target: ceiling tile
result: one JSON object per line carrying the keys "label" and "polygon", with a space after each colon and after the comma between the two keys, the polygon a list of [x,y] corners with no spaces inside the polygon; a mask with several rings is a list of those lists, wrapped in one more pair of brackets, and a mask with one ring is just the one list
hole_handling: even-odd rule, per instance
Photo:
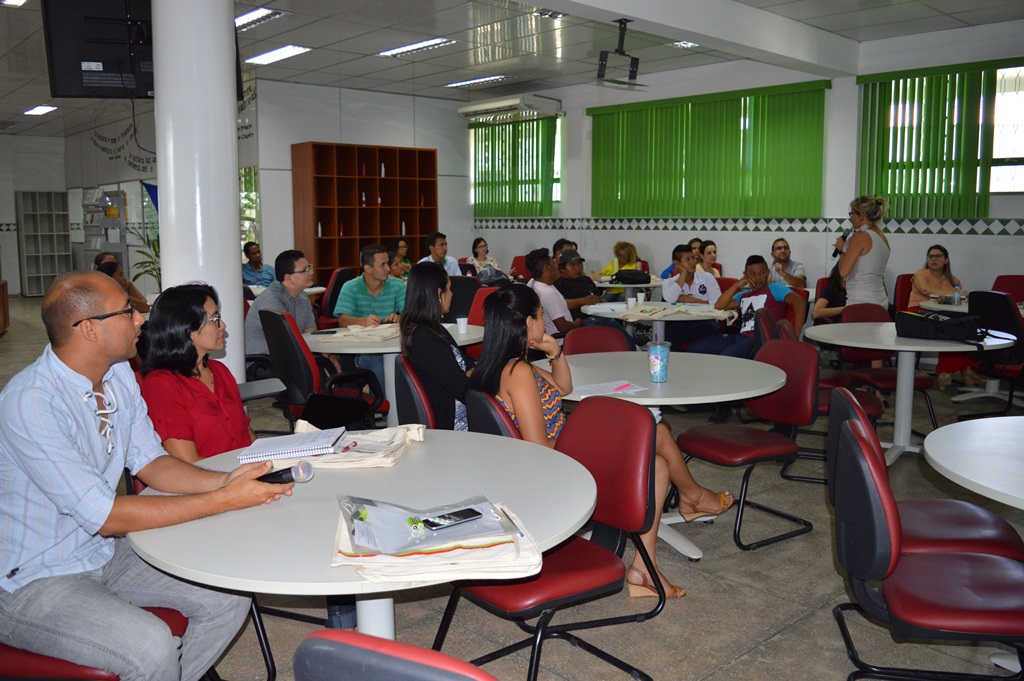
{"label": "ceiling tile", "polygon": [[1024,2],[1019,1],[1011,5],[1006,5],[984,9],[972,9],[967,11],[955,13],[951,16],[973,25],[979,25],[987,23],[992,23],[1015,20],[1024,18]]}
{"label": "ceiling tile", "polygon": [[321,69],[320,70],[325,72],[338,74],[344,76],[357,76],[386,70],[395,66],[394,62],[388,58],[373,55],[369,56],[365,56]]}
{"label": "ceiling tile", "polygon": [[800,21],[838,14],[851,13],[908,2],[910,0],[856,0],[852,2],[848,0],[799,0],[766,8],[769,12]]}
{"label": "ceiling tile", "polygon": [[300,27],[276,34],[273,39],[277,42],[315,48],[323,47],[377,30],[375,26],[331,19],[321,19]]}
{"label": "ceiling tile", "polygon": [[387,85],[389,81],[371,77],[359,76],[355,76],[338,81],[338,87],[354,89],[366,89],[381,85]]}
{"label": "ceiling tile", "polygon": [[[289,13],[241,32],[237,33],[240,44],[269,39],[283,33],[287,33],[324,20],[314,15]],[[236,17],[252,9],[247,8],[242,11],[236,11]]]}
{"label": "ceiling tile", "polygon": [[330,17],[337,13],[346,11],[360,5],[366,4],[369,0],[273,0],[262,5],[274,9],[283,10],[300,14],[308,14],[320,17]]}
{"label": "ceiling tile", "polygon": [[397,24],[393,27],[398,29],[431,34],[435,36],[446,36],[453,33],[469,30],[477,26],[489,24],[521,15],[522,11],[518,9],[512,10],[475,2],[461,4],[436,13],[426,15]]}
{"label": "ceiling tile", "polygon": [[445,55],[440,55],[424,61],[427,63],[456,68],[465,68],[490,64],[510,58],[513,54],[511,50],[499,45],[486,45]]}
{"label": "ceiling tile", "polygon": [[403,46],[420,42],[437,36],[386,28],[359,35],[332,45],[332,49],[336,49],[365,54],[373,54]]}
{"label": "ceiling tile", "polygon": [[1021,7],[1022,3],[1018,0],[971,0],[970,4],[960,0],[920,0],[923,4],[944,13],[955,14],[960,12],[1011,6]]}
{"label": "ceiling tile", "polygon": [[337,85],[342,77],[337,75],[320,71],[311,71],[291,78],[289,82],[313,85]]}
{"label": "ceiling tile", "polygon": [[846,37],[863,42],[877,39],[899,37],[925,32],[965,27],[966,23],[946,15],[940,15],[933,17],[914,21],[892,22],[874,26],[853,28],[838,32]]}
{"label": "ceiling tile", "polygon": [[414,83],[408,82],[391,82],[386,84],[368,88],[369,90],[381,92],[410,95],[414,94],[418,87]]}
{"label": "ceiling tile", "polygon": [[362,57],[363,55],[327,49],[315,49],[308,52],[283,60],[279,64],[290,69],[302,71],[312,71],[331,66]]}
{"label": "ceiling tile", "polygon": [[419,77],[449,71],[448,67],[435,64],[419,63],[400,65],[390,69],[374,72],[374,77],[389,81],[401,81],[415,79]]}
{"label": "ceiling tile", "polygon": [[359,23],[364,23],[384,27],[406,22],[410,20],[437,13],[463,3],[465,0],[373,0],[345,12],[345,17],[349,20]]}
{"label": "ceiling tile", "polygon": [[284,60],[270,65],[260,66],[256,70],[256,76],[262,79],[288,81],[292,78],[305,72],[300,69],[291,69],[286,66],[289,60]]}
{"label": "ceiling tile", "polygon": [[860,11],[843,13],[807,20],[805,23],[830,31],[837,32],[850,29],[875,27],[882,29],[886,23],[923,19],[931,17],[940,16],[938,12],[917,2],[902,2],[897,4]]}

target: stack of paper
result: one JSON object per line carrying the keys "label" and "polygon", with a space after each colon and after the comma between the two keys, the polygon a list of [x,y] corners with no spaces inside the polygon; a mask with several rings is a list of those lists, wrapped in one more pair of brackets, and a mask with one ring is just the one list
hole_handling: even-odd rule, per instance
{"label": "stack of paper", "polygon": [[336,343],[370,343],[383,342],[398,337],[400,333],[400,325],[395,323],[389,323],[376,326],[350,326],[333,334],[318,337],[318,342]]}
{"label": "stack of paper", "polygon": [[[300,457],[318,468],[354,468],[387,467],[395,465],[404,455],[410,442],[420,442],[424,440],[425,426],[420,424],[409,424],[381,430],[357,432],[348,432],[337,444],[333,452],[315,457]],[[300,458],[290,459],[277,458],[274,462],[275,468],[286,468],[295,464]],[[316,428],[303,421],[298,421],[296,428],[297,432]]]}
{"label": "stack of paper", "polygon": [[636,395],[648,389],[644,387],[636,385],[624,380],[603,383],[581,385],[574,386],[574,393],[580,396],[581,399],[598,395],[609,395],[623,397]]}
{"label": "stack of paper", "polygon": [[[338,495],[341,508],[335,541],[335,553],[331,565],[353,567],[367,580],[373,582],[417,582],[432,583],[441,580],[483,579],[506,579],[530,576],[540,571],[542,560],[541,553],[534,539],[526,532],[518,518],[504,504],[493,504],[480,496],[446,506],[422,511],[371,500]],[[460,508],[475,508],[482,516],[471,521],[434,531],[423,526],[419,519],[444,514]]]}

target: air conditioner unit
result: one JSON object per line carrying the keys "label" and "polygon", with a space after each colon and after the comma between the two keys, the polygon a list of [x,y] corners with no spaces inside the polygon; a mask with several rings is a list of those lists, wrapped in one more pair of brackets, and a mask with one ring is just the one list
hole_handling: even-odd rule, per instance
{"label": "air conditioner unit", "polygon": [[561,101],[543,96],[525,94],[477,102],[460,107],[457,112],[468,121],[477,122],[499,122],[564,115],[561,109]]}

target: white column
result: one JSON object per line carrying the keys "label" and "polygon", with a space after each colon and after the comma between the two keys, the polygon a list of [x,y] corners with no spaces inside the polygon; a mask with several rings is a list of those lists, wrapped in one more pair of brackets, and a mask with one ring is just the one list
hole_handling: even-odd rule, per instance
{"label": "white column", "polygon": [[228,327],[225,362],[238,380],[244,380],[244,347],[236,125],[237,117],[233,4],[230,0],[153,0],[155,112],[160,221],[162,284],[166,287],[200,279],[212,285],[219,293],[222,316]]}

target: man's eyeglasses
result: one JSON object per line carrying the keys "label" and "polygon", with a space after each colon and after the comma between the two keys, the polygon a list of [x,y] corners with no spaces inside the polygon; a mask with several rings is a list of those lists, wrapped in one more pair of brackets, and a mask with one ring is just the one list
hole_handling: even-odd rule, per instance
{"label": "man's eyeglasses", "polygon": [[214,323],[218,329],[222,324],[222,315],[218,313],[211,318],[207,319],[203,319],[201,323]]}
{"label": "man's eyeglasses", "polygon": [[790,246],[778,246],[773,249],[775,251],[786,251],[790,250]]}
{"label": "man's eyeglasses", "polygon": [[135,304],[129,300],[127,308],[122,310],[88,317],[80,320],[71,325],[73,329],[78,326],[83,322],[92,320],[95,321],[106,319],[120,315],[133,315],[136,309]]}
{"label": "man's eyeglasses", "polygon": [[310,262],[306,267],[299,270],[293,272],[292,274],[301,274],[305,273],[307,274],[313,272],[315,266]]}

